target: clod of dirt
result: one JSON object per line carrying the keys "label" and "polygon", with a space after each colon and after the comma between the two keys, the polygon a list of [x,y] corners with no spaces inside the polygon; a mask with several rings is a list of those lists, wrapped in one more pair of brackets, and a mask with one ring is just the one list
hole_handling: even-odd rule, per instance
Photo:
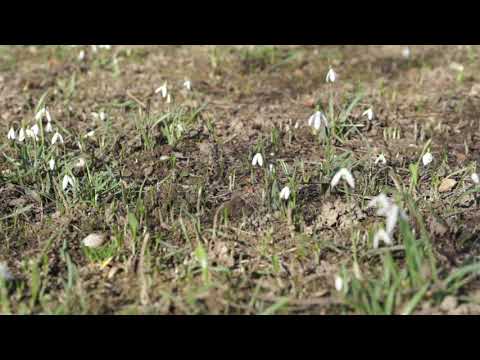
{"label": "clod of dirt", "polygon": [[442,237],[443,236],[448,233],[449,229],[447,225],[444,221],[440,219],[435,216],[431,216],[428,223],[430,231],[433,235]]}
{"label": "clod of dirt", "polygon": [[82,244],[87,247],[92,248],[97,248],[103,245],[106,239],[104,235],[102,234],[97,234],[93,233],[95,234],[91,234],[82,240]]}
{"label": "clod of dirt", "polygon": [[236,218],[242,217],[243,215],[247,215],[247,216],[251,214],[253,210],[239,195],[233,197],[230,201],[228,201],[222,205],[222,210],[227,212],[233,219]]}
{"label": "clod of dirt", "polygon": [[445,178],[441,183],[438,189],[439,192],[442,193],[448,192],[450,191],[456,186],[457,182],[456,180],[449,178]]}

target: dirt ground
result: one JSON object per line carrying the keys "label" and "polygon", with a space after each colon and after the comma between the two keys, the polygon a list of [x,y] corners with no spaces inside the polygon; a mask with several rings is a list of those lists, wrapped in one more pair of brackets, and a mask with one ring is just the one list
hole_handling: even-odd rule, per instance
{"label": "dirt ground", "polygon": [[[19,314],[480,314],[479,214],[476,175],[480,149],[480,46],[409,46],[370,46],[112,46],[108,48],[85,46],[1,46],[0,56],[0,262],[9,273],[0,282],[0,312]],[[405,214],[390,235],[391,243],[373,245],[385,219],[368,206],[371,199],[384,192]],[[356,183],[353,189],[343,180],[335,187],[330,182],[341,167],[350,171]],[[318,110],[328,118],[328,127],[317,132],[307,121]],[[19,141],[19,128],[29,129],[37,123],[40,127],[39,137]],[[100,247],[86,247],[81,240],[94,233],[103,239]],[[325,81],[330,68],[338,75],[333,83]],[[45,106],[52,118],[34,116]],[[251,165],[256,153],[262,154],[263,164]],[[279,196],[285,185],[291,190],[287,200]],[[424,154],[432,154],[434,161],[424,164]],[[51,143],[57,131],[64,142]],[[73,181],[63,188],[66,175]],[[13,128],[15,140],[6,136]],[[46,131],[49,121],[54,132]]]}

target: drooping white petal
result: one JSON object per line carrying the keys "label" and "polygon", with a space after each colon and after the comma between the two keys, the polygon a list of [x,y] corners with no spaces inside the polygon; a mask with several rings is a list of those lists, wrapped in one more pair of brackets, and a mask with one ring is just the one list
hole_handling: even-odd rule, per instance
{"label": "drooping white petal", "polygon": [[253,158],[252,162],[252,166],[256,166],[263,167],[263,158],[261,153],[257,153]]}
{"label": "drooping white petal", "polygon": [[50,123],[52,120],[50,113],[47,108],[45,111],[45,116],[47,120],[47,123]]}
{"label": "drooping white petal", "polygon": [[352,189],[356,188],[355,187],[355,181],[352,174],[351,173],[348,169],[344,168],[341,168],[335,175],[332,179],[331,183],[331,187],[334,188],[337,186],[340,180],[345,180]]}
{"label": "drooping white petal", "polygon": [[369,109],[365,111],[362,115],[362,116],[366,116],[369,121],[373,120],[374,116],[374,113],[372,108],[369,108]]}
{"label": "drooping white petal", "polygon": [[389,210],[386,217],[386,232],[391,236],[393,235],[396,225],[397,224],[400,210],[398,206],[394,205],[389,209]]}
{"label": "drooping white petal", "polygon": [[377,232],[374,236],[373,242],[373,246],[376,250],[379,246],[380,242],[382,242],[386,244],[386,245],[390,245],[393,244],[393,240],[389,234],[383,229],[381,229],[377,231]]}
{"label": "drooping white petal", "polygon": [[422,161],[424,166],[428,166],[433,160],[434,159],[432,154],[429,152],[428,152],[422,157]]}
{"label": "drooping white petal", "polygon": [[85,138],[91,138],[95,135],[95,131],[93,130],[84,135]]}
{"label": "drooping white petal", "polygon": [[53,132],[53,128],[51,122],[47,122],[47,124],[45,128],[45,132],[49,133]]}
{"label": "drooping white petal", "polygon": [[320,130],[322,125],[322,120],[321,116],[315,116],[313,124],[313,128],[316,130]]}
{"label": "drooping white petal", "polygon": [[192,87],[192,84],[190,80],[186,80],[183,85],[188,91],[191,91]]}
{"label": "drooping white petal", "polygon": [[23,142],[25,139],[25,129],[23,128],[21,128],[19,132],[18,140],[19,142]]}
{"label": "drooping white petal", "polygon": [[471,179],[475,184],[479,184],[480,183],[480,179],[478,174],[477,173],[472,173],[471,178]]}
{"label": "drooping white petal", "polygon": [[168,93],[167,85],[166,81],[163,85],[155,90],[155,94],[161,94],[162,98],[166,98]]}
{"label": "drooping white petal", "polygon": [[407,59],[410,58],[411,52],[409,47],[408,46],[402,49],[402,56]]}
{"label": "drooping white petal", "polygon": [[11,127],[7,135],[7,139],[10,140],[15,140],[16,138],[16,134],[14,129],[12,128]]}
{"label": "drooping white petal", "polygon": [[36,124],[31,127],[31,131],[32,131],[35,137],[37,137],[39,133],[40,130],[38,125]]}
{"label": "drooping white petal", "polygon": [[64,143],[62,135],[60,133],[56,132],[52,138],[52,142],[51,140],[52,145],[57,144],[55,143],[60,142],[60,144],[63,144]]}
{"label": "drooping white petal", "polygon": [[74,186],[74,182],[73,178],[67,175],[65,175],[62,182],[62,187],[64,191],[70,186],[72,187]]}
{"label": "drooping white petal", "polygon": [[376,166],[379,162],[380,163],[383,165],[386,165],[387,161],[384,154],[383,153],[381,154],[376,158],[375,162]]}
{"label": "drooping white petal", "polygon": [[283,188],[280,193],[280,199],[283,200],[288,200],[290,196],[291,192],[289,187],[287,186]]}
{"label": "drooping white petal", "polygon": [[53,159],[52,158],[49,162],[49,167],[51,171],[52,169],[52,172],[55,168],[55,160]]}
{"label": "drooping white petal", "polygon": [[319,111],[318,111],[313,114],[313,116],[312,114],[308,120],[308,125],[316,130],[320,130],[323,126],[328,127],[328,123],[327,119],[323,113]]}
{"label": "drooping white petal", "polygon": [[326,77],[326,81],[327,83],[331,82],[332,83],[336,81],[336,78],[337,76],[333,68],[330,68],[328,72]]}
{"label": "drooping white petal", "polygon": [[44,106],[43,108],[42,108],[36,113],[35,118],[35,119],[37,122],[42,120],[45,115],[46,109]]}
{"label": "drooping white petal", "polygon": [[343,289],[343,280],[341,276],[337,275],[335,278],[335,287],[338,292],[341,292]]}

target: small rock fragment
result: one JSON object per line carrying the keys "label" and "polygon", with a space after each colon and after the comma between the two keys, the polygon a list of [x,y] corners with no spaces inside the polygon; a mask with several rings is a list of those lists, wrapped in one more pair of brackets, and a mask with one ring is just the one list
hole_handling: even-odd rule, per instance
{"label": "small rock fragment", "polygon": [[82,240],[82,244],[87,247],[92,248],[97,248],[103,245],[105,241],[105,237],[103,234],[93,233],[95,234],[91,234]]}
{"label": "small rock fragment", "polygon": [[447,312],[449,312],[457,308],[458,304],[458,301],[456,297],[452,296],[447,296],[442,302],[440,306],[441,310]]}
{"label": "small rock fragment", "polygon": [[457,182],[456,180],[449,178],[445,178],[441,183],[438,189],[439,192],[442,193],[448,192],[450,191],[456,186]]}

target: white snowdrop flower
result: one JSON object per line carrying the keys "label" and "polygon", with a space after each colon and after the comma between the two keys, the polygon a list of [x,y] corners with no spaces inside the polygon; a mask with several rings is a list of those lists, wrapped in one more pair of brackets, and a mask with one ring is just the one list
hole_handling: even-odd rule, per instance
{"label": "white snowdrop flower", "polygon": [[51,142],[52,144],[53,145],[57,143],[58,141],[61,144],[65,143],[64,142],[62,135],[60,133],[56,132],[52,138]]}
{"label": "white snowdrop flower", "polygon": [[471,180],[476,184],[479,184],[480,183],[480,179],[478,174],[477,173],[473,173],[471,176]]}
{"label": "white snowdrop flower", "polygon": [[51,122],[47,122],[47,124],[45,128],[45,132],[49,133],[53,132],[53,128]]}
{"label": "white snowdrop flower", "polygon": [[69,186],[74,187],[74,179],[71,177],[67,175],[65,175],[62,182],[62,187],[64,191],[69,187]]}
{"label": "white snowdrop flower", "polygon": [[379,155],[375,160],[375,165],[377,165],[379,163],[383,164],[381,165],[386,165],[387,161],[384,154],[383,153]]}
{"label": "white snowdrop flower", "polygon": [[32,126],[31,129],[31,130],[35,136],[36,138],[38,135],[40,130],[38,125],[36,124]]}
{"label": "white snowdrop flower", "polygon": [[254,155],[252,162],[252,166],[254,166],[254,167],[258,165],[259,167],[263,167],[263,157],[261,153],[256,153],[258,154]]}
{"label": "white snowdrop flower", "polygon": [[299,122],[297,121],[294,126],[294,128],[295,130],[299,128]]}
{"label": "white snowdrop flower", "polygon": [[341,292],[343,290],[343,286],[344,284],[343,280],[341,276],[337,275],[335,278],[335,289],[339,292]]}
{"label": "white snowdrop flower", "polygon": [[166,98],[168,93],[167,84],[167,82],[166,81],[163,85],[155,90],[155,94],[161,94],[162,98]]}
{"label": "white snowdrop flower", "polygon": [[328,121],[324,114],[322,113],[323,112],[317,111],[310,117],[308,121],[308,125],[316,130],[320,130],[323,126],[328,127]]}
{"label": "white snowdrop flower", "polygon": [[342,168],[336,173],[331,182],[331,186],[332,188],[336,187],[341,179],[345,180],[352,189],[355,189],[355,181],[352,174],[351,173],[348,169],[344,168]]}
{"label": "white snowdrop flower", "polygon": [[269,164],[269,171],[272,172],[274,171],[274,165],[273,164]]}
{"label": "white snowdrop flower", "polygon": [[91,45],[92,50],[95,54],[96,53],[98,49],[97,50],[97,45]]}
{"label": "white snowdrop flower", "polygon": [[192,84],[190,80],[186,80],[183,84],[184,87],[189,91],[191,91],[192,87]]}
{"label": "white snowdrop flower", "polygon": [[26,129],[25,132],[26,137],[28,138],[32,138],[36,141],[38,140],[38,136],[35,134],[34,130],[30,129]]}
{"label": "white snowdrop flower", "polygon": [[333,69],[334,68],[330,68],[327,74],[326,78],[326,82],[329,83],[329,82],[334,83],[336,81],[337,75]]}
{"label": "white snowdrop flower", "polygon": [[393,204],[389,198],[383,193],[382,193],[377,196],[371,199],[366,208],[370,208],[374,207],[378,209],[376,215],[379,216],[387,216],[388,212],[388,211],[393,205]]}
{"label": "white snowdrop flower", "polygon": [[8,140],[12,140],[12,141],[16,139],[16,134],[14,129],[12,128],[10,128],[9,132],[8,130],[7,138]]}
{"label": "white snowdrop flower", "polygon": [[49,167],[52,172],[55,168],[55,160],[53,159],[52,158],[49,162]]}
{"label": "white snowdrop flower", "polygon": [[368,207],[376,207],[377,209],[376,216],[386,217],[386,230],[390,237],[393,235],[399,216],[405,220],[409,219],[408,218],[405,212],[401,209],[388,198],[385,194],[382,193],[375,197],[369,202]]}
{"label": "white snowdrop flower", "polygon": [[25,139],[25,132],[24,128],[21,128],[19,132],[18,140],[19,142],[23,142]]}
{"label": "white snowdrop flower", "polygon": [[0,280],[6,281],[10,281],[14,280],[14,276],[13,275],[10,271],[8,267],[5,263],[1,262],[0,263]]}
{"label": "white snowdrop flower", "polygon": [[407,59],[410,58],[411,52],[409,47],[408,46],[402,49],[402,56]]}
{"label": "white snowdrop flower", "polygon": [[95,135],[95,131],[93,130],[84,135],[85,138],[91,138]]}
{"label": "white snowdrop flower", "polygon": [[428,166],[433,160],[434,159],[432,154],[429,152],[428,152],[422,157],[422,161],[424,166]]}
{"label": "white snowdrop flower", "polygon": [[169,93],[167,96],[167,98],[166,103],[169,104],[172,102],[171,94]]}
{"label": "white snowdrop flower", "polygon": [[280,199],[283,200],[288,200],[291,194],[290,188],[287,186],[283,188],[280,193]]}
{"label": "white snowdrop flower", "polygon": [[392,245],[393,243],[393,241],[391,237],[384,229],[381,229],[374,235],[373,244],[374,249],[377,249],[379,246],[381,241],[387,245]]}
{"label": "white snowdrop flower", "polygon": [[78,59],[79,61],[83,61],[85,58],[85,51],[83,50],[81,50],[78,55]]}
{"label": "white snowdrop flower", "polygon": [[36,113],[35,118],[35,119],[37,122],[42,120],[45,115],[46,111],[46,108],[44,107],[42,108]]}
{"label": "white snowdrop flower", "polygon": [[374,113],[372,108],[369,108],[369,109],[364,112],[363,112],[362,116],[366,116],[369,121],[373,120],[374,116]]}

